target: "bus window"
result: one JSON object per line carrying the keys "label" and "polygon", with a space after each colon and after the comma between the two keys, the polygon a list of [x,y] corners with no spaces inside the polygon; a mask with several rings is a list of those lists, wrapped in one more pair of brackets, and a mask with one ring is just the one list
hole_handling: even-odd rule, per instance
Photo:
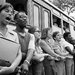
{"label": "bus window", "polygon": [[34,26],[40,27],[39,26],[39,6],[38,5],[34,5]]}
{"label": "bus window", "polygon": [[70,30],[69,23],[68,23],[64,21],[63,22],[63,28],[65,32],[69,32]]}
{"label": "bus window", "polygon": [[49,22],[49,18],[48,17],[49,15],[47,11],[44,11],[44,20],[45,28],[48,28]]}
{"label": "bus window", "polygon": [[58,32],[62,33],[62,28],[61,23],[61,19],[57,17],[54,15],[53,16],[53,25],[52,26],[53,32],[56,31],[60,31]]}
{"label": "bus window", "polygon": [[53,23],[54,27],[55,25],[60,28],[61,28],[61,19],[57,17],[54,15],[53,16]]}
{"label": "bus window", "polygon": [[42,24],[41,29],[51,27],[51,11],[43,7],[42,8],[42,12],[41,13],[42,15],[41,22],[42,23],[41,26]]}

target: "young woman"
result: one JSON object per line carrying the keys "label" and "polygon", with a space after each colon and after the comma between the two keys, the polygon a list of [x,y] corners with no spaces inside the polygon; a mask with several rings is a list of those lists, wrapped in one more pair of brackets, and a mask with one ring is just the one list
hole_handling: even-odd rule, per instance
{"label": "young woman", "polygon": [[43,61],[45,56],[49,56],[47,55],[49,54],[43,53],[43,51],[40,46],[41,36],[41,31],[36,27],[31,27],[28,32],[34,34],[35,38],[35,49],[36,49],[33,56],[33,59],[31,67],[32,67],[32,75],[42,75],[43,71]]}
{"label": "young woman", "polygon": [[[10,23],[11,18],[13,14],[13,10],[14,10],[12,5],[8,3],[6,3],[0,6],[0,37],[3,37],[16,42],[17,43],[19,43],[17,34],[15,32],[11,31],[8,30],[7,25],[8,24]],[[0,75],[4,75],[2,74],[9,75],[15,75],[14,71],[15,71],[16,68],[19,64],[21,60],[22,54],[21,53],[21,49],[19,49],[18,53],[15,59],[11,65],[9,67],[5,66],[1,67],[0,71]],[[9,53],[8,52],[8,54],[9,54]],[[10,56],[9,55],[9,57],[10,57]]]}
{"label": "young woman", "polygon": [[49,54],[50,56],[51,57],[45,58],[44,62],[45,74],[46,75],[55,75],[57,71],[55,63],[55,60],[59,60],[57,58],[60,56],[58,55],[54,52],[55,45],[54,47],[54,41],[52,37],[52,29],[50,28],[44,28],[42,31],[42,38],[41,36],[42,40],[40,44],[41,48],[45,51],[44,52]]}

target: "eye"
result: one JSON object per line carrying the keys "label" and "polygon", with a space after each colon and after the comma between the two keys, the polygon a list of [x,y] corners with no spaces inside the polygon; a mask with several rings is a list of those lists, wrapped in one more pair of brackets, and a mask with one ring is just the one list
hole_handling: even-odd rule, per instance
{"label": "eye", "polygon": [[5,12],[9,12],[9,10],[7,9],[5,9]]}

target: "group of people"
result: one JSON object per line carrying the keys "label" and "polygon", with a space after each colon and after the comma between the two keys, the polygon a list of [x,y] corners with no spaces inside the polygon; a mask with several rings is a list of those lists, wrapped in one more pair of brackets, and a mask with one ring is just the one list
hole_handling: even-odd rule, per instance
{"label": "group of people", "polygon": [[[16,43],[20,44],[21,47],[20,48],[17,53],[17,55],[15,59],[11,64],[9,61],[10,65],[11,66],[2,66],[0,69],[0,75],[27,75],[25,74],[30,75],[74,75],[74,60],[73,60],[75,53],[73,52],[74,50],[74,42],[73,40],[73,44],[66,40],[68,40],[65,36],[67,35],[64,33],[63,38],[61,34],[58,31],[54,32],[53,33],[51,28],[45,28],[41,31],[38,27],[32,26],[28,27],[27,20],[27,16],[24,11],[21,11],[17,12],[14,16],[14,9],[12,5],[8,3],[4,3],[4,4],[0,6],[0,36],[11,40],[16,42]],[[12,18],[13,18],[15,22],[16,28],[15,30],[9,30],[7,27],[7,25],[11,23]],[[25,28],[28,28],[28,32],[25,31]],[[0,62],[2,62],[1,60],[0,58]],[[1,67],[1,63],[0,65]]]}

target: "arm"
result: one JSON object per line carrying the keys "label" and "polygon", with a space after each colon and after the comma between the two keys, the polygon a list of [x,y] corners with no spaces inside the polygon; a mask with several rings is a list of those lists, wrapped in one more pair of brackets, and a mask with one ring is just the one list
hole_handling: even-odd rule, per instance
{"label": "arm", "polygon": [[70,54],[75,56],[75,52],[72,52],[70,48],[68,46],[64,48],[70,53]]}
{"label": "arm", "polygon": [[17,56],[13,63],[12,63],[10,67],[13,69],[14,72],[15,69],[19,64],[22,58],[22,55],[21,50],[20,48]]}
{"label": "arm", "polygon": [[21,60],[22,56],[22,55],[20,48],[17,56],[13,63],[12,63],[10,67],[2,67],[0,71],[0,73],[1,75],[4,74],[9,74],[13,72],[14,72],[14,71],[19,64]]}
{"label": "arm", "polygon": [[31,60],[33,56],[33,54],[35,50],[35,39],[34,35],[30,34],[31,35],[29,43],[27,55],[26,60],[30,63]]}
{"label": "arm", "polygon": [[29,44],[28,49],[27,55],[26,59],[22,65],[22,69],[25,71],[28,71],[28,67],[30,64],[31,59],[32,59],[34,51],[35,51],[35,39],[34,35],[31,35]]}
{"label": "arm", "polygon": [[60,52],[60,50],[58,49],[54,51],[61,56],[65,56],[69,54],[68,52],[64,53]]}
{"label": "arm", "polygon": [[41,40],[40,45],[43,50],[49,54],[54,57],[59,57],[59,55],[57,55],[57,54],[52,51],[54,50],[51,50],[50,46],[43,40]]}

